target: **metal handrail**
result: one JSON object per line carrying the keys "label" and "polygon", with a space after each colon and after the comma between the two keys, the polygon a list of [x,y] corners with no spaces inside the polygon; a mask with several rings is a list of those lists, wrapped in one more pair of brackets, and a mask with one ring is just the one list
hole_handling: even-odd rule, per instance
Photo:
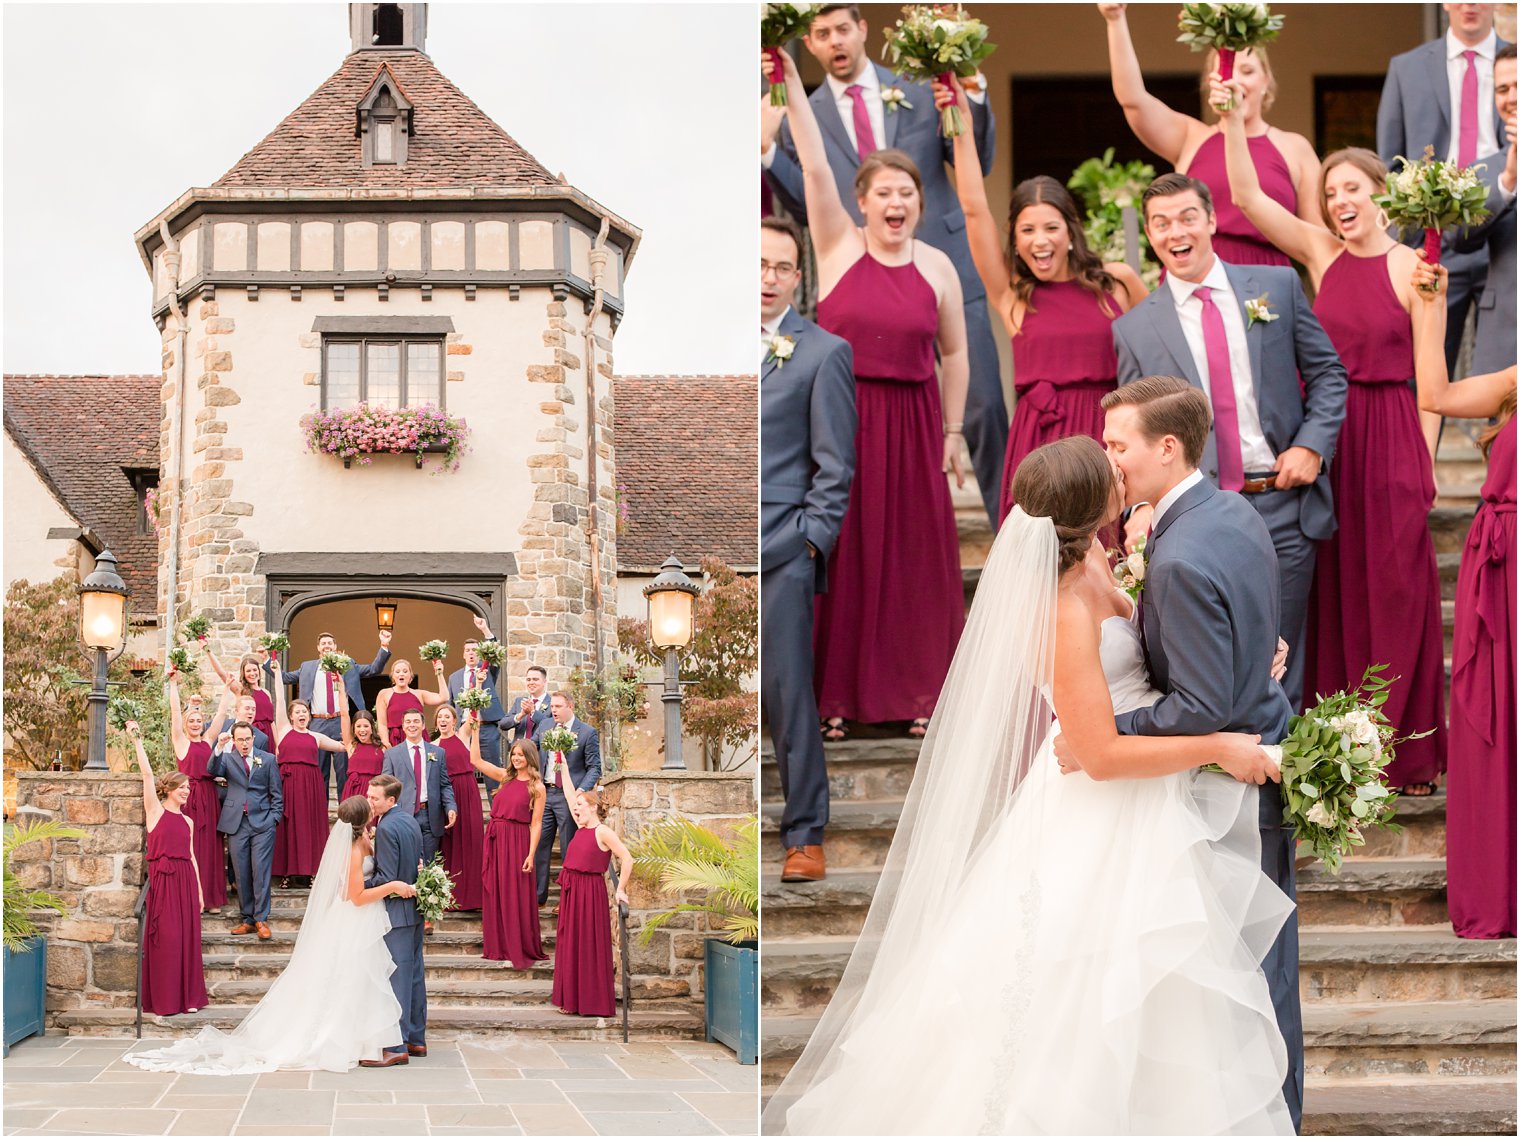
{"label": "metal handrail", "polygon": [[[620,939],[620,955],[622,979],[622,1018],[623,1040],[625,1044],[629,1042],[629,1020],[631,997],[630,959],[628,922],[629,908],[626,903],[617,902]],[[620,884],[616,875],[609,869],[615,888]]]}
{"label": "metal handrail", "polygon": [[143,997],[142,993],[145,958],[145,912],[148,899],[149,883],[146,867],[146,832],[145,830],[144,853],[144,878],[134,912],[138,922],[135,1009],[135,1037],[140,1040],[142,1036]]}

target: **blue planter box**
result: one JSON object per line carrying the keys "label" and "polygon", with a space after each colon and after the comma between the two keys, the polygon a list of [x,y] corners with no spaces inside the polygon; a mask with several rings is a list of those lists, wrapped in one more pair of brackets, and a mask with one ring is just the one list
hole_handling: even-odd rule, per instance
{"label": "blue planter box", "polygon": [[46,943],[43,937],[28,940],[25,949],[17,953],[6,946],[4,953],[4,1008],[3,1015],[4,1037],[4,1052],[7,1056],[11,1045],[30,1036],[44,1032],[46,969]]}
{"label": "blue planter box", "polygon": [[751,941],[735,946],[718,939],[708,939],[705,943],[705,981],[706,1035],[709,1041],[718,1041],[734,1049],[740,1064],[757,1064],[759,1037],[759,966],[757,942]]}

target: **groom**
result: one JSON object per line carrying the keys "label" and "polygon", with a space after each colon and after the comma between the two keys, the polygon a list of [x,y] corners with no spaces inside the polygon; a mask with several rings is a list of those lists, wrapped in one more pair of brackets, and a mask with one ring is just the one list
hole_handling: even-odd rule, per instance
{"label": "groom", "polygon": [[[1277,560],[1267,523],[1242,496],[1218,490],[1199,470],[1211,422],[1210,401],[1201,390],[1176,377],[1151,376],[1123,385],[1104,397],[1104,443],[1123,475],[1127,505],[1142,500],[1156,504],[1146,551],[1147,567],[1140,599],[1142,641],[1152,685],[1165,694],[1154,704],[1116,716],[1122,734],[1173,736],[1232,731],[1258,734],[1270,744],[1286,738],[1291,708],[1283,688],[1270,674],[1278,634],[1280,605]],[[1288,919],[1262,964],[1291,1063],[1283,1092],[1296,1129],[1301,1122],[1304,1061],[1298,982],[1298,935],[1296,911]],[[1266,758],[1250,780],[1258,784],[1263,871],[1291,898],[1295,898],[1293,830],[1284,826],[1279,770]]]}
{"label": "groom", "polygon": [[[410,1056],[426,1057],[425,1031],[427,1006],[423,960],[423,932],[414,897],[388,896],[383,900],[391,926],[384,939],[396,967],[389,980],[401,1010],[400,1031],[402,1044],[385,1049],[382,1060],[360,1059],[361,1067],[385,1067],[408,1064]],[[422,832],[414,816],[395,808],[402,789],[399,779],[382,773],[371,780],[366,793],[375,819],[373,872],[365,880],[366,889],[397,880],[414,886],[422,851]]]}

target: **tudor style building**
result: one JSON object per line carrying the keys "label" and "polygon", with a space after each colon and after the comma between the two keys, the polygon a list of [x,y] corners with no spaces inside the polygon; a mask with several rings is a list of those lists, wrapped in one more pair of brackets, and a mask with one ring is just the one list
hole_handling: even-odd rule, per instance
{"label": "tudor style building", "polygon": [[[351,51],[336,72],[220,179],[185,193],[134,235],[153,285],[152,312],[163,342],[158,609],[170,630],[201,611],[213,617],[213,648],[234,657],[267,630],[287,630],[298,660],[325,629],[357,657],[374,651],[377,600],[395,602],[396,654],[409,657],[428,636],[450,639],[455,659],[477,613],[509,641],[508,686],[517,691],[527,662],[544,663],[557,683],[578,665],[599,668],[615,652],[616,562],[612,340],[623,310],[624,275],[639,243],[639,230],[554,176],[447,80],[425,53],[426,5],[351,4]],[[380,455],[367,466],[309,450],[302,415],[363,402],[393,408],[430,404],[468,421],[470,449],[455,472],[429,474],[407,456]]]}

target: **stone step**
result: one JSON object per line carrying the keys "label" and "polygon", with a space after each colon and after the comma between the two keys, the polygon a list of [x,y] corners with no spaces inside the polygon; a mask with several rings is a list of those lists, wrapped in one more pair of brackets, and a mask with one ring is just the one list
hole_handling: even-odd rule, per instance
{"label": "stone step", "polygon": [[[911,784],[921,742],[903,737],[876,738],[863,731],[845,742],[824,744],[826,767],[829,781],[831,804],[860,799],[900,799],[905,796]],[[781,799],[780,780],[773,750],[767,737],[762,753],[761,776],[761,797],[765,803],[779,803]]]}
{"label": "stone step", "polygon": [[1511,1078],[1490,1078],[1310,1084],[1305,1095],[1304,1135],[1514,1135],[1516,1131],[1516,1080]]}
{"label": "stone step", "polygon": [[1419,1076],[1515,1076],[1516,1010],[1513,998],[1484,1000],[1429,1001],[1388,1001],[1368,1003],[1315,1003],[1303,1007],[1306,1081],[1341,1081]]}
{"label": "stone step", "polygon": [[[509,962],[488,960],[476,954],[447,951],[458,947],[444,947],[446,951],[428,952],[434,947],[430,944],[425,947],[425,966],[430,992],[435,982],[464,982],[475,981],[488,984],[521,983],[553,977],[553,960],[542,961],[525,970],[514,969]],[[285,953],[210,953],[203,956],[206,983],[221,982],[267,983],[278,977],[289,963],[290,955]]]}
{"label": "stone step", "polygon": [[[260,940],[254,934],[232,935],[224,928],[213,929],[203,928],[202,943],[204,953],[227,954],[249,956],[288,956],[295,944],[298,932],[294,927],[271,929],[272,937],[267,941]],[[424,938],[424,951],[430,960],[436,954],[480,954],[483,950],[483,932],[478,924],[469,929],[451,928],[451,918],[446,918],[434,932]],[[554,943],[556,919],[544,912],[540,913],[540,937],[545,950],[549,951]]]}
{"label": "stone step", "polygon": [[[621,1018],[566,1016],[549,1007],[507,1008],[457,1007],[430,1002],[427,1027],[430,1040],[449,1040],[473,1033],[511,1033],[521,1038],[622,1041]],[[688,1003],[683,1007],[641,1007],[636,1004],[629,1011],[630,1037],[644,1040],[703,1039],[706,1033],[702,1014]],[[145,1038],[173,1038],[193,1035],[209,1024],[226,1031],[236,1027],[248,1010],[244,1005],[211,1005],[198,1012],[171,1017],[143,1016]],[[62,1011],[56,1014],[57,1025],[72,1036],[119,1037],[132,1035],[135,1013],[133,1009],[100,1008]]]}
{"label": "stone step", "polygon": [[[550,1004],[552,989],[552,963],[528,979],[514,979],[505,976],[477,975],[458,980],[439,977],[429,961],[427,980],[429,1002],[456,1008],[485,1008],[518,1009],[545,1007]],[[273,977],[250,978],[245,975],[234,979],[207,979],[207,996],[215,1005],[252,1006],[263,998],[273,982]],[[689,985],[683,985],[686,991],[678,994],[667,992],[668,986],[662,978],[657,992],[634,978],[632,984],[632,994],[636,1005],[658,1005],[673,999],[688,1008]]]}

